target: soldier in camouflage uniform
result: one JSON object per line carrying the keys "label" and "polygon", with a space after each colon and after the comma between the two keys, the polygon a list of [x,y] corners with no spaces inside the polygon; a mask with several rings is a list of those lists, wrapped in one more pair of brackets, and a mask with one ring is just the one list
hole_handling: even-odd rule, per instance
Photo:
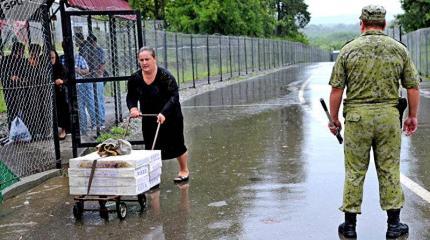
{"label": "soldier in camouflage uniform", "polygon": [[399,215],[404,202],[404,197],[400,183],[400,146],[401,132],[399,128],[399,112],[396,106],[398,104],[400,83],[407,91],[409,105],[408,116],[404,123],[404,130],[407,136],[413,134],[417,128],[417,113],[419,102],[419,93],[418,89],[420,78],[405,46],[384,34],[386,10],[380,6],[370,5],[363,8],[360,17],[361,35],[348,43],[342,48],[333,69],[329,84],[333,87],[330,96],[330,110],[334,125],[329,125],[330,131],[334,133],[342,128],[338,116],[344,90],[346,87],[346,98],[344,102],[345,130],[345,143],[344,147],[345,163],[345,178],[343,204],[339,210],[345,212],[345,222],[339,226],[339,233],[346,237],[356,237],[356,214],[361,214],[361,207],[363,191],[363,185],[369,162],[370,149],[373,149],[374,158],[379,182],[380,204],[383,210],[387,211],[388,219],[387,238],[395,238],[408,233],[408,226],[400,222]]}

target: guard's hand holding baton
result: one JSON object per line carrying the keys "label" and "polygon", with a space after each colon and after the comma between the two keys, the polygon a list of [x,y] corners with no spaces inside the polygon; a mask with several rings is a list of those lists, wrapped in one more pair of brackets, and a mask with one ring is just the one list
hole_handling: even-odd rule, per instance
{"label": "guard's hand holding baton", "polygon": [[335,125],[333,121],[323,98],[321,98],[320,101],[323,108],[329,121],[330,126],[336,127],[336,130],[335,135],[340,144],[344,143],[343,142],[343,139],[341,135],[340,134],[340,128]]}

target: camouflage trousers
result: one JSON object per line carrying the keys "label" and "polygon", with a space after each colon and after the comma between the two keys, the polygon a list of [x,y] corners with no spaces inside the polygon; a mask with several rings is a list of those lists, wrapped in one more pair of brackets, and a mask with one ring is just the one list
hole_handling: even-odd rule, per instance
{"label": "camouflage trousers", "polygon": [[399,125],[399,114],[397,109],[391,106],[383,107],[357,107],[349,109],[345,117],[344,149],[345,163],[345,178],[343,200],[343,204],[340,210],[346,212],[361,213],[361,207],[363,192],[363,185],[369,164],[370,152],[372,147],[379,185],[380,204],[383,210],[394,209],[400,209],[403,205],[404,201],[404,197],[400,182],[400,145],[401,131]]}

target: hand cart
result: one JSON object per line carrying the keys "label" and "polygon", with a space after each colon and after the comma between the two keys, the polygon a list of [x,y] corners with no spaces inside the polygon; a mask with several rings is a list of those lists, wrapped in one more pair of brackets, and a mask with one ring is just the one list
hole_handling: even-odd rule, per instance
{"label": "hand cart", "polygon": [[[110,212],[116,212],[119,219],[122,220],[126,218],[127,214],[127,206],[125,202],[138,202],[141,208],[142,212],[146,206],[146,200],[145,192],[138,194],[136,199],[131,196],[124,198],[118,195],[112,196],[101,196],[89,195],[89,193],[94,175],[95,170],[97,162],[97,159],[93,161],[93,162],[89,179],[87,191],[87,195],[81,195],[74,198],[75,203],[73,207],[73,216],[78,220],[82,218],[83,212],[88,211],[98,211],[102,219],[108,220]],[[99,208],[85,208],[85,201],[98,201],[99,204]],[[155,150],[154,149],[160,126],[159,122],[158,124],[151,150]],[[108,201],[109,202],[115,202],[115,209],[108,209],[106,205]],[[124,134],[124,139],[127,134],[131,119],[129,116],[128,121],[126,126],[126,130]],[[157,117],[157,114],[141,114],[140,117]]]}

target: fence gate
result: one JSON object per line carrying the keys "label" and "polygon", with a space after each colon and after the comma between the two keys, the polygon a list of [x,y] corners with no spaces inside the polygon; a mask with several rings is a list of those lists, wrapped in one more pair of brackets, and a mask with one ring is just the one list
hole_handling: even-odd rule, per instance
{"label": "fence gate", "polygon": [[[64,57],[64,63],[69,72],[70,77],[69,92],[69,98],[72,104],[72,136],[73,156],[77,157],[77,148],[96,146],[101,137],[115,130],[115,126],[122,122],[128,111],[125,100],[127,80],[132,73],[138,70],[136,55],[139,48],[143,46],[143,38],[140,13],[136,11],[66,11],[64,5],[60,7],[62,18]],[[129,139],[132,144],[143,144],[141,134],[139,140]]]}

